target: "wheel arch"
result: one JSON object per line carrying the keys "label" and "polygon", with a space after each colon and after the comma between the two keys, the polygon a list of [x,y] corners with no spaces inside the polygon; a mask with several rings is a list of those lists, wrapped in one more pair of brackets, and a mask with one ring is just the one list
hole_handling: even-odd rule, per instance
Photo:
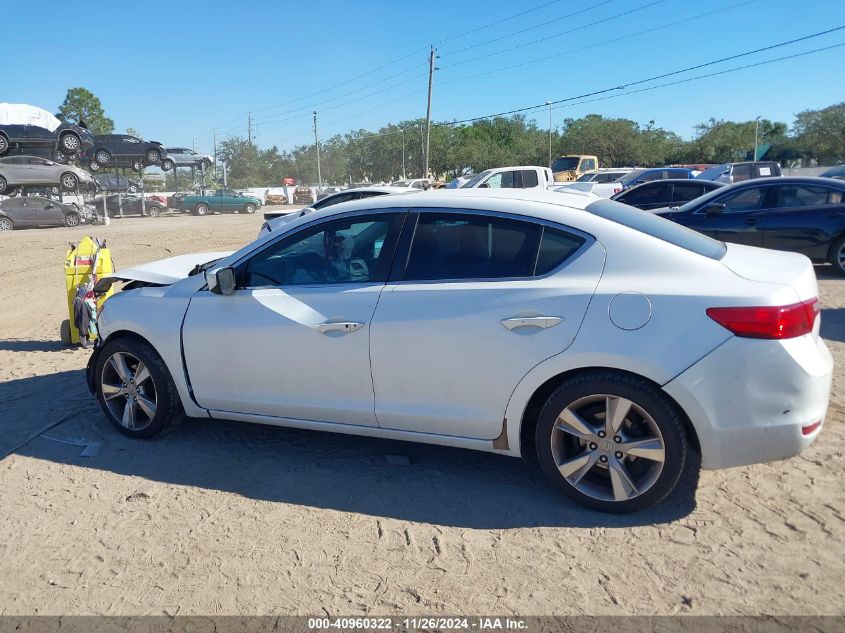
{"label": "wheel arch", "polygon": [[[534,450],[534,435],[540,412],[547,399],[561,384],[572,377],[586,373],[605,371],[645,380],[661,391],[666,397],[677,409],[680,414],[692,448],[700,455],[701,449],[697,432],[689,416],[677,400],[663,390],[661,385],[650,378],[635,372],[614,367],[602,366],[590,366],[570,369],[550,377],[541,384],[534,390],[523,409],[519,422],[519,431],[518,436],[519,442],[518,451],[522,458],[533,463],[537,460]],[[530,447],[530,450],[524,450],[523,447]]]}
{"label": "wheel arch", "polygon": [[129,330],[118,330],[113,332],[96,346],[88,362],[86,372],[86,381],[90,392],[95,395],[97,394],[97,387],[95,377],[96,367],[98,362],[100,353],[106,345],[115,340],[122,338],[129,338],[141,343],[148,345],[154,349],[156,349],[154,345],[147,339],[136,332]]}

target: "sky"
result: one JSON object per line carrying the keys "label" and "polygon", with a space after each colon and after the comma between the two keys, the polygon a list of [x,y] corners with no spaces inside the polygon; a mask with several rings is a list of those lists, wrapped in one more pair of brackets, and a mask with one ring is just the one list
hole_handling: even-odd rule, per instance
{"label": "sky", "polygon": [[[566,99],[552,109],[553,124],[592,113],[654,124],[691,139],[696,125],[709,119],[752,120],[757,116],[791,124],[796,113],[845,101],[845,46],[760,66],[632,94],[635,90],[844,43],[845,30],[590,97],[570,99],[824,31],[845,25],[845,0],[707,0],[522,0],[421,4],[398,0],[298,2],[289,1],[147,0],[141,3],[59,0],[39,5],[38,30],[47,40],[40,45],[31,30],[12,27],[32,20],[30,5],[4,0],[2,10],[0,102],[27,103],[55,112],[69,87],[83,86],[100,98],[118,133],[134,127],[146,139],[211,153],[214,134],[246,136],[250,111],[258,146],[284,149],[313,142],[312,111],[317,110],[320,138],[425,116],[429,46],[435,45],[438,56],[433,89],[432,116],[435,121],[461,120]],[[548,127],[546,106],[527,115]],[[57,37],[71,29],[74,37]]]}

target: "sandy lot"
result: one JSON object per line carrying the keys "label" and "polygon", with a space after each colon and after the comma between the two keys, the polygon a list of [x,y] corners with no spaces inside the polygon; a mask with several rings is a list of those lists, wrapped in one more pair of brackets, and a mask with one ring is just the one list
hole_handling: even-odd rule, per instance
{"label": "sandy lot", "polygon": [[407,614],[418,613],[577,614],[845,614],[845,510],[842,503],[845,394],[845,282],[818,268],[824,307],[822,331],[838,360],[831,411],[820,440],[801,456],[782,462],[701,474],[694,504],[675,498],[654,511],[620,519],[583,510],[552,491],[534,469],[515,459],[455,450],[233,423],[190,422],[173,435],[149,442],[127,440],[109,425],[83,383],[88,352],[58,343],[58,323],[66,317],[62,265],[67,242],[90,232],[107,238],[119,267],[188,252],[233,249],[253,238],[262,220],[256,216],[170,217],[116,221],[109,227],[21,231],[0,235],[0,605],[0,614]]}

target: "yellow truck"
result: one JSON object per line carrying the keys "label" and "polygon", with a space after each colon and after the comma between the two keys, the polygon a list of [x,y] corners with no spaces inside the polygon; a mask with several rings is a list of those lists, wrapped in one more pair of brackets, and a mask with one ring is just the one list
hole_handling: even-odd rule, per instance
{"label": "yellow truck", "polygon": [[599,162],[597,157],[593,155],[568,155],[561,156],[554,160],[551,167],[555,182],[571,182],[575,181],[584,174],[590,172],[597,171],[599,166]]}

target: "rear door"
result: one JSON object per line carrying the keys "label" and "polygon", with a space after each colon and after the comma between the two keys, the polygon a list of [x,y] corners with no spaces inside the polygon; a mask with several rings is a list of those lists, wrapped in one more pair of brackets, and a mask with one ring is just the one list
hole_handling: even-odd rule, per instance
{"label": "rear door", "polygon": [[506,404],[518,381],[539,362],[565,350],[573,341],[602,272],[605,252],[590,236],[548,223],[533,222],[521,217],[457,209],[422,209],[407,218],[390,281],[382,293],[372,321],[371,356],[376,418],[382,428],[493,440],[501,433]]}
{"label": "rear door", "polygon": [[32,226],[32,220],[28,217],[25,202],[25,198],[21,197],[14,197],[6,200],[2,202],[2,210],[11,220],[15,227],[21,227]]}
{"label": "rear door", "polygon": [[681,183],[674,183],[673,188],[671,206],[680,206],[704,194],[705,192],[705,184],[691,180],[689,182]]}
{"label": "rear door", "polygon": [[826,260],[832,240],[841,232],[845,215],[845,205],[843,205],[843,191],[822,186],[797,185],[785,184],[772,187],[774,194],[771,207],[761,218],[760,227],[764,235],[764,247],[773,249],[800,252],[816,260]]}
{"label": "rear door", "polygon": [[663,182],[653,182],[643,184],[624,193],[621,197],[621,201],[629,205],[646,210],[669,206],[671,202],[671,185]]}

